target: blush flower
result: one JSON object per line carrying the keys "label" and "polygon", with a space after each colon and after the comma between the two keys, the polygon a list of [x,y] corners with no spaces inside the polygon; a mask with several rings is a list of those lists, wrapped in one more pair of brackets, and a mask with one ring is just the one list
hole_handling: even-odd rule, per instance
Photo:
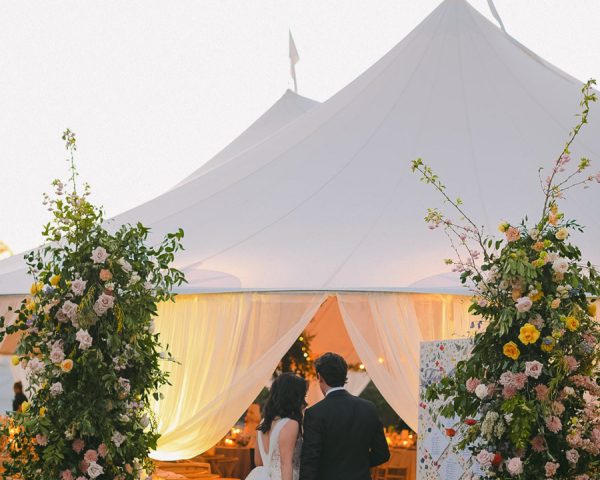
{"label": "blush flower", "polygon": [[71,290],[75,296],[81,296],[85,292],[86,284],[87,286],[87,281],[78,278],[78,279],[73,280],[71,283]]}
{"label": "blush flower", "polygon": [[523,471],[523,466],[522,461],[521,459],[517,457],[513,457],[507,461],[506,466],[508,471],[511,476],[515,476],[519,475],[524,472]]}
{"label": "blush flower", "polygon": [[482,382],[478,379],[472,377],[467,380],[466,384],[466,388],[469,393],[474,393],[477,386]]}
{"label": "blush flower", "polygon": [[108,259],[109,255],[106,250],[102,246],[101,248],[100,246],[95,248],[92,252],[91,259],[95,264],[103,263]]}
{"label": "blush flower", "polygon": [[510,226],[505,232],[506,238],[508,242],[514,242],[520,239],[520,233],[518,229],[514,227]]}
{"label": "blush flower", "polygon": [[546,418],[545,422],[547,429],[553,433],[557,433],[562,430],[562,424],[561,419],[555,416],[551,416]]}
{"label": "blush flower", "polygon": [[543,364],[538,361],[529,361],[531,362],[526,362],[525,367],[525,374],[530,377],[537,379],[538,379],[542,372],[543,366]]}
{"label": "blush flower", "polygon": [[528,312],[531,308],[533,304],[532,300],[527,296],[516,299],[516,304],[515,304],[517,311],[521,313]]}
{"label": "blush flower", "polygon": [[545,465],[545,469],[546,477],[553,477],[556,473],[560,465],[559,463],[549,462],[548,461]]}
{"label": "blush flower", "polygon": [[76,334],[76,339],[79,343],[79,348],[82,350],[86,350],[90,348],[92,346],[93,340],[92,336],[85,330],[80,329]]}

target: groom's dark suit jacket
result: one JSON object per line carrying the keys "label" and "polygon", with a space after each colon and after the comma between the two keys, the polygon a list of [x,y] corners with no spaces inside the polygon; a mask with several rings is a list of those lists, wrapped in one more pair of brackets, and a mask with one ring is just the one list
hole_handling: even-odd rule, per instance
{"label": "groom's dark suit jacket", "polygon": [[374,405],[370,402],[356,397],[343,390],[332,392],[323,400],[307,410],[304,419],[304,439],[300,472],[300,480],[371,480],[370,468],[382,464],[389,460],[390,455],[383,428]]}

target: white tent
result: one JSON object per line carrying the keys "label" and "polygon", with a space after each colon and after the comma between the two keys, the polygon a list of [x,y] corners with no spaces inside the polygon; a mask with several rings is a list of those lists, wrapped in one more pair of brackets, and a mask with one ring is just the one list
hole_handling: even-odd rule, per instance
{"label": "white tent", "polygon": [[[472,216],[493,231],[500,220],[519,221],[524,214],[537,219],[541,196],[537,181],[538,166],[551,164],[560,151],[578,111],[581,83],[543,60],[481,16],[464,0],[446,0],[387,55],[328,101],[315,106],[272,135],[200,172],[161,196],[115,218],[114,223],[142,221],[158,236],[181,227],[185,230],[185,250],[178,258],[178,267],[185,271],[190,281],[176,303],[160,306],[159,330],[177,358],[200,369],[171,366],[173,386],[157,409],[163,435],[157,457],[164,459],[192,456],[217,441],[255,396],[279,359],[319,310],[334,303],[356,351],[383,395],[408,424],[416,428],[419,340],[466,333],[470,326],[465,297],[456,296],[456,283],[435,275],[443,272],[442,259],[452,255],[442,234],[431,233],[422,220],[427,207],[439,205],[441,200],[410,171],[410,160],[420,156],[440,174],[452,193],[461,196]],[[587,236],[578,239],[588,259],[600,264],[600,254],[594,247],[600,238],[599,190],[576,192],[560,205],[563,211],[588,225]],[[600,159],[600,107],[592,107],[591,120],[572,153]],[[0,292],[11,293],[15,290],[0,277]],[[0,274],[11,270],[0,263]]]}

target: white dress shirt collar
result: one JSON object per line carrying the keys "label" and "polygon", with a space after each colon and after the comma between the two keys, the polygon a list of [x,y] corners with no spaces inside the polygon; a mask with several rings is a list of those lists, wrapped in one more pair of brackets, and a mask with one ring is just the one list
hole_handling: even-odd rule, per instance
{"label": "white dress shirt collar", "polygon": [[333,392],[338,391],[345,390],[345,388],[343,387],[336,387],[332,388],[327,391],[325,396],[327,396]]}

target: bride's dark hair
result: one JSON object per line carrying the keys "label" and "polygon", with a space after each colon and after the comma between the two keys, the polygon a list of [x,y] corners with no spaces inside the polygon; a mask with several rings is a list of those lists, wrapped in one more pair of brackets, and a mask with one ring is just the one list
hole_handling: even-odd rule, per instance
{"label": "bride's dark hair", "polygon": [[307,384],[305,379],[293,373],[281,373],[273,382],[266,402],[264,408],[264,419],[257,429],[267,434],[270,430],[273,422],[276,418],[287,418],[298,421],[302,425],[303,410],[307,405],[305,399],[307,391]]}

